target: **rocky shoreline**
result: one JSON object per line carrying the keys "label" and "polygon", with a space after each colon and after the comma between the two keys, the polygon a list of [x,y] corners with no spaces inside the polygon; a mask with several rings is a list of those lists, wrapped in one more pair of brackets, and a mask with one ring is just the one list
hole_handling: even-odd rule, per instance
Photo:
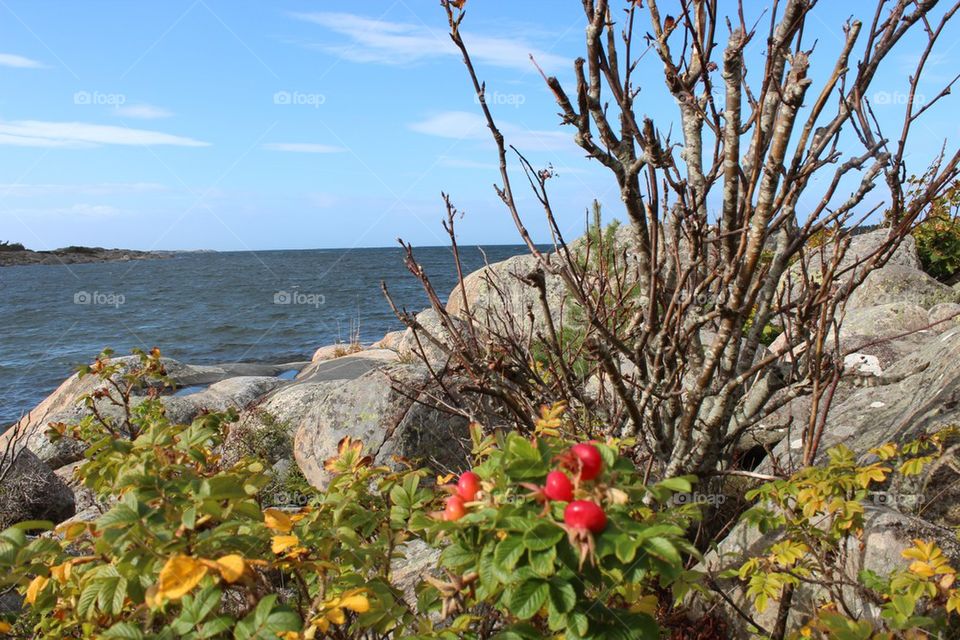
{"label": "rocky shoreline", "polygon": [[153,259],[168,259],[174,257],[177,253],[166,251],[144,251],[121,249],[110,249],[98,247],[86,247],[73,246],[47,251],[35,251],[28,249],[8,249],[0,250],[0,267],[30,265],[80,264]]}
{"label": "rocky shoreline", "polygon": [[[322,462],[334,454],[344,436],[364,442],[376,464],[391,466],[410,459],[427,460],[441,469],[457,469],[466,466],[470,430],[466,420],[442,411],[416,393],[402,392],[421,388],[431,375],[423,359],[439,364],[444,354],[420,343],[411,330],[392,332],[376,343],[364,346],[331,345],[318,348],[311,362],[195,366],[164,359],[169,376],[182,391],[162,397],[171,422],[189,422],[205,411],[237,410],[239,415],[221,454],[226,461],[240,458],[252,436],[275,441],[279,430],[286,445],[270,454],[271,475],[279,478],[299,472],[309,484],[322,490],[330,480]],[[859,454],[893,440],[909,439],[960,422],[960,286],[949,287],[923,272],[912,237],[908,238],[887,265],[871,274],[848,302],[838,336],[847,355],[843,376],[830,409],[821,452],[841,441]],[[52,444],[44,434],[49,423],[75,424],[91,411],[81,398],[96,391],[97,379],[74,375],[20,421],[28,453],[4,482],[16,483],[18,474],[31,476],[37,499],[6,506],[0,489],[0,530],[4,511],[14,510],[17,518],[83,521],[97,519],[106,507],[73,477],[84,452],[67,438]],[[895,561],[918,529],[948,532],[960,524],[960,486],[935,486],[938,507],[902,526],[905,516],[887,501],[868,508],[866,539],[870,540],[871,554],[862,559],[863,568],[881,570]],[[536,296],[521,278],[536,266],[533,256],[522,255],[491,265],[466,277],[462,287],[450,293],[446,310],[456,318],[467,305],[475,311],[507,305],[518,315],[536,308]],[[769,453],[757,471],[766,472],[793,459],[801,443],[792,428],[809,420],[811,399],[802,396],[784,404],[748,434],[746,443]],[[737,527],[716,543],[724,553],[709,554],[700,568],[714,573],[735,567],[759,538]],[[885,230],[856,237],[849,249],[850,260],[873,251]],[[435,553],[409,559],[404,569],[415,576],[436,564]],[[417,322],[441,337],[444,333],[433,309],[418,313]],[[730,600],[744,606],[748,600],[740,585],[729,580]],[[545,286],[548,297],[563,296],[563,286],[551,276]],[[97,409],[104,414],[119,410],[100,399]],[[735,629],[734,637],[750,637],[745,629]],[[0,452],[11,434],[0,434]],[[947,550],[960,556],[960,547],[946,545]],[[116,359],[133,365],[135,358]]]}

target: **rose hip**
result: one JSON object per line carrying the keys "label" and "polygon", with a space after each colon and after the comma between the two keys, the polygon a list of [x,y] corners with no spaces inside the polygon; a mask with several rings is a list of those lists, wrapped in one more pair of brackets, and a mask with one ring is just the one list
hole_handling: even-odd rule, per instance
{"label": "rose hip", "polygon": [[603,531],[607,524],[607,518],[603,509],[598,505],[592,502],[583,500],[578,500],[569,503],[565,509],[564,514],[564,523],[569,527],[576,530],[587,530],[595,534]]}
{"label": "rose hip", "polygon": [[552,471],[547,476],[543,492],[550,500],[568,502],[573,499],[573,485],[567,474],[562,471]]}
{"label": "rose hip", "polygon": [[480,488],[480,478],[475,472],[467,471],[461,475],[457,484],[457,492],[464,502],[470,502],[474,501]]}

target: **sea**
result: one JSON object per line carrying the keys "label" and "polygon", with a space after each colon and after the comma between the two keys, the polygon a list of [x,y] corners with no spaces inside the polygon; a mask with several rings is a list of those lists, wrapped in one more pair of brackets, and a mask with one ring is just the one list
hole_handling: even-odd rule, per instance
{"label": "sea", "polygon": [[[35,265],[0,267],[0,432],[39,403],[80,365],[91,362],[105,347],[122,356],[134,348],[159,348],[164,355],[189,364],[215,364],[239,362],[282,363],[309,360],[316,347],[359,339],[364,345],[379,340],[386,332],[404,328],[391,311],[379,285],[384,281],[398,306],[414,312],[430,306],[419,282],[405,269],[401,248],[179,253],[168,259],[69,265]],[[415,255],[443,298],[456,284],[455,262],[450,247],[415,248]],[[464,273],[526,251],[522,246],[460,247]]]}

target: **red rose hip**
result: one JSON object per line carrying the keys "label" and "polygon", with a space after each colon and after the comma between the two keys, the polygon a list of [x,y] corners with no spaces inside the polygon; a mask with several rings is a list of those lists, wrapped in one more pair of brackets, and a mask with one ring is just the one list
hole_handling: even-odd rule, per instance
{"label": "red rose hip", "polygon": [[607,518],[603,509],[598,505],[590,501],[578,500],[569,503],[565,509],[564,514],[564,523],[573,529],[586,530],[596,534],[602,532],[605,528],[607,524]]}
{"label": "red rose hip", "polygon": [[544,493],[550,500],[568,502],[573,499],[573,485],[566,473],[559,471],[552,471],[547,475],[544,489]]}
{"label": "red rose hip", "polygon": [[464,502],[471,502],[475,500],[480,487],[480,478],[475,472],[467,471],[460,475],[457,485],[457,492]]}
{"label": "red rose hip", "polygon": [[466,510],[463,499],[459,495],[454,495],[447,498],[445,508],[443,514],[443,519],[447,521],[455,521],[460,519],[466,514]]}
{"label": "red rose hip", "polygon": [[573,446],[570,451],[580,462],[581,473],[580,478],[584,480],[590,480],[599,475],[603,467],[603,461],[600,452],[594,445],[587,443],[581,443]]}

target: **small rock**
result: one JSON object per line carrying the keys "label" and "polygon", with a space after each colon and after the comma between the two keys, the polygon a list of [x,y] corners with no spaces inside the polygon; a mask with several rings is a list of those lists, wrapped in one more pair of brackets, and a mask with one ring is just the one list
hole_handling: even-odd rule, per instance
{"label": "small rock", "polygon": [[75,503],[73,491],[42,461],[28,449],[21,448],[15,460],[0,482],[0,531],[19,522],[30,520],[48,520],[58,524],[75,514]]}

